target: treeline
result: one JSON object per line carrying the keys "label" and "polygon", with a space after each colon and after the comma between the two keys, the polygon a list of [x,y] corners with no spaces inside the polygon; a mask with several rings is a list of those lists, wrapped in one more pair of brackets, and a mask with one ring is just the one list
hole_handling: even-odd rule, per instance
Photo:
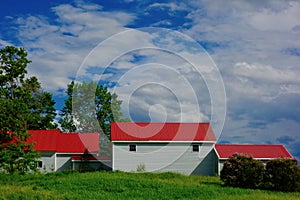
{"label": "treeline", "polygon": [[225,186],[239,187],[243,188],[262,189],[274,190],[281,191],[292,192],[296,191],[300,191],[300,168],[298,165],[298,161],[295,159],[280,158],[268,161],[265,166],[262,161],[253,159],[250,155],[235,154],[226,161],[224,163],[220,176],[221,180],[223,181]]}
{"label": "treeline", "polygon": [[108,88],[95,82],[90,82],[76,83],[73,81],[67,85],[67,96],[64,107],[59,113],[59,119],[57,123],[57,113],[52,94],[43,90],[37,77],[34,76],[28,77],[27,70],[27,65],[32,62],[27,58],[27,51],[23,48],[19,48],[12,46],[7,46],[0,50],[0,172],[11,173],[23,173],[37,169],[35,161],[39,156],[35,150],[33,144],[29,144],[27,140],[30,136],[26,130],[55,129],[60,128],[65,132],[100,132],[110,138],[110,122],[115,121],[128,121],[128,119],[124,119],[120,111],[122,101],[117,99],[117,95],[109,92]]}

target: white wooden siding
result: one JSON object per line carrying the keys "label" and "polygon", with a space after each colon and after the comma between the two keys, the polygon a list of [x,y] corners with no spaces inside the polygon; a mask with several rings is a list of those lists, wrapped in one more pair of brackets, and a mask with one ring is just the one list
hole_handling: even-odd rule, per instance
{"label": "white wooden siding", "polygon": [[43,152],[39,155],[41,155],[41,158],[38,160],[40,160],[44,163],[43,164],[42,168],[38,169],[42,172],[50,172],[55,171],[55,153],[51,152]]}
{"label": "white wooden siding", "polygon": [[56,154],[56,171],[60,171],[65,170],[72,169],[72,155],[70,154]]}
{"label": "white wooden siding", "polygon": [[[210,153],[213,149],[213,143],[209,144],[210,143],[191,143],[193,144],[185,143],[113,143],[113,170],[132,171],[136,171],[138,166],[142,164],[145,165],[146,171],[153,172],[158,172],[169,171],[182,173],[187,174],[195,174],[212,175],[215,173],[215,169],[214,162],[212,162],[213,159]],[[129,152],[129,144],[136,144],[136,152]],[[200,144],[199,152],[193,152],[192,145],[195,144]]]}

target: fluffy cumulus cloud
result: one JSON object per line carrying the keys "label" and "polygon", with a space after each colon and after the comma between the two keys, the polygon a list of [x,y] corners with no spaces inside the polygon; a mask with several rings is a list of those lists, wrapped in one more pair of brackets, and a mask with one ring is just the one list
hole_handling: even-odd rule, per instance
{"label": "fluffy cumulus cloud", "polygon": [[13,21],[18,26],[17,35],[20,42],[29,52],[30,59],[34,61],[29,67],[29,74],[38,76],[44,88],[54,93],[58,92],[62,88],[66,88],[66,85],[70,82],[70,78],[75,76],[80,64],[92,49],[99,43],[108,37],[125,29],[124,26],[132,20],[134,15],[123,12],[116,12],[108,13],[101,10],[101,6],[94,4],[90,4],[86,5],[81,2],[74,5],[68,4],[59,5],[51,9],[55,16],[55,20],[51,20],[44,16],[35,16],[19,17]]}
{"label": "fluffy cumulus cloud", "polygon": [[299,11],[300,7],[300,3],[298,2],[285,2],[285,4],[283,8],[279,10],[266,9],[266,8],[259,12],[254,15],[250,15],[249,18],[250,24],[254,26],[256,29],[266,31],[264,30],[281,31],[291,31],[299,27],[299,21],[296,19],[299,19],[300,15]]}
{"label": "fluffy cumulus cloud", "polygon": [[[112,91],[117,92],[123,103],[122,111],[134,120],[155,121],[207,121],[221,119],[213,111],[224,112],[224,102],[227,103],[227,116],[219,142],[254,143],[284,143],[295,156],[300,156],[299,148],[300,138],[299,134],[300,112],[298,104],[300,100],[300,39],[299,2],[290,0],[282,1],[222,1],[197,0],[193,1],[176,1],[160,3],[151,3],[143,1],[132,1],[116,2],[114,7],[107,4],[86,3],[82,1],[58,5],[50,9],[54,17],[34,14],[20,17],[10,16],[10,31],[8,35],[18,39],[15,43],[26,48],[33,62],[29,68],[29,73],[38,77],[45,89],[59,96],[71,79],[99,81],[109,86]],[[130,28],[159,27],[169,28],[170,32],[138,29],[132,32]],[[5,33],[0,33],[0,47],[13,43],[13,39],[5,39]],[[222,84],[220,80],[224,81],[226,97],[222,96]],[[193,40],[197,41],[208,53],[193,44]],[[186,35],[173,34],[176,30]],[[214,62],[218,68],[214,68]]]}
{"label": "fluffy cumulus cloud", "polygon": [[[189,122],[208,121],[211,116],[211,111],[210,92],[207,87],[208,83],[211,87],[216,87],[211,79],[210,74],[214,71],[218,72],[213,63],[203,49],[194,41],[194,46],[191,40],[176,32],[164,29],[151,28],[132,31],[125,31],[110,38],[95,48],[87,58],[78,73],[78,78],[85,79],[90,79],[98,71],[98,79],[105,83],[116,83],[112,91],[117,93],[123,102],[123,112],[134,120],[151,121],[176,121]],[[94,66],[108,66],[105,68],[98,68]],[[222,83],[220,89],[224,89]],[[98,55],[106,55],[106,56],[99,57]],[[105,52],[112,52],[109,54],[105,54]],[[221,99],[225,101],[224,95]]]}
{"label": "fluffy cumulus cloud", "polygon": [[229,71],[232,77],[232,81],[227,85],[230,85],[231,90],[235,90],[233,91],[240,96],[243,94],[253,99],[257,99],[259,97],[261,101],[266,102],[274,101],[282,96],[287,95],[299,95],[300,89],[299,91],[300,80],[299,76],[300,72],[294,68],[294,70],[286,68],[275,68],[269,65],[253,64],[243,62],[241,63],[236,63]]}

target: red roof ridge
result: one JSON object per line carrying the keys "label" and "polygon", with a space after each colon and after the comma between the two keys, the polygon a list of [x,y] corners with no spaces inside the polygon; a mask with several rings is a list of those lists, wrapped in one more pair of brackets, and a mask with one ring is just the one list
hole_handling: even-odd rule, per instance
{"label": "red roof ridge", "polygon": [[209,122],[112,122],[111,125],[111,141],[173,141],[186,141],[184,142],[193,141],[206,141],[215,142],[216,140],[214,133]]}
{"label": "red roof ridge", "polygon": [[146,122],[140,121],[142,122],[110,122],[113,123],[119,123],[117,124],[123,123],[138,124],[210,124],[210,122]]}
{"label": "red roof ridge", "polygon": [[281,146],[285,147],[284,146],[283,144],[259,144],[245,143],[238,144],[234,143],[236,144],[227,143],[225,144],[219,143],[214,144],[217,146]]}

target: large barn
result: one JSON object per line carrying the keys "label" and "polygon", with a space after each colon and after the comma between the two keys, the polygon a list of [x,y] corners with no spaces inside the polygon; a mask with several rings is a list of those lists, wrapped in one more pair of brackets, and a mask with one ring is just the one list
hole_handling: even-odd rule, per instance
{"label": "large barn", "polygon": [[209,123],[140,123],[120,122],[111,124],[112,159],[112,166],[113,170],[132,171],[136,171],[140,166],[144,166],[146,171],[155,172],[162,172],[169,171],[187,174],[196,174],[215,175],[215,166],[213,149],[216,139]]}

